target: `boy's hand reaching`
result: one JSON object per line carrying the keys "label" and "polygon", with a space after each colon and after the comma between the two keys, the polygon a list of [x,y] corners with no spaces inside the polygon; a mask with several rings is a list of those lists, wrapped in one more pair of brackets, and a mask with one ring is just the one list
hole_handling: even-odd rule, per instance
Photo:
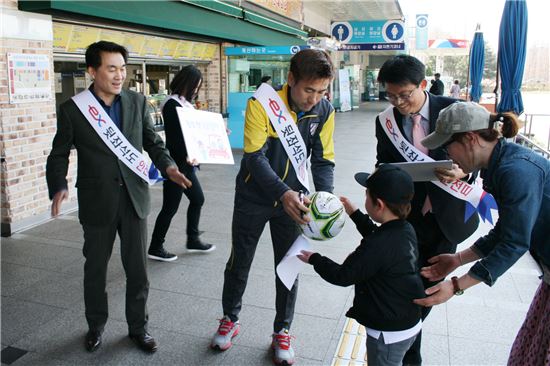
{"label": "boy's hand reaching", "polygon": [[349,216],[355,212],[358,208],[358,207],[353,204],[348,198],[344,196],[340,196],[339,198],[343,205],[348,216]]}
{"label": "boy's hand reaching", "polygon": [[306,263],[309,263],[309,259],[312,254],[314,254],[315,253],[310,251],[304,250],[302,250],[300,254],[297,255],[298,258],[302,261]]}

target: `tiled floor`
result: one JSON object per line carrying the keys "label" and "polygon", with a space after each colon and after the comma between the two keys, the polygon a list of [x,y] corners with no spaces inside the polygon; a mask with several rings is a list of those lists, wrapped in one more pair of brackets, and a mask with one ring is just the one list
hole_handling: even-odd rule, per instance
{"label": "tiled floor", "polygon": [[[149,262],[150,293],[148,302],[150,331],[160,342],[160,351],[149,356],[138,351],[128,338],[124,312],[125,280],[117,242],[109,265],[108,286],[110,313],[102,347],[91,355],[83,349],[83,339],[86,329],[82,291],[82,231],[75,212],[1,240],[1,327],[2,363],[18,365],[268,365],[272,363],[269,348],[274,312],[274,279],[273,256],[267,229],[261,237],[244,297],[241,316],[242,332],[235,340],[233,348],[223,353],[215,352],[208,348],[210,338],[217,326],[217,319],[221,317],[221,293],[224,266],[230,251],[230,225],[233,206],[234,185],[240,154],[235,152],[236,166],[203,166],[199,174],[206,198],[201,221],[204,240],[218,245],[217,251],[202,255],[184,253],[186,200],[183,201],[167,236],[167,248],[179,256],[177,261],[169,263]],[[529,256],[525,256],[491,288],[480,285],[434,309],[424,324],[423,353],[424,365],[505,365],[510,347],[538,284],[536,265]],[[335,287],[325,282],[307,265],[300,277],[300,287],[292,331],[299,365],[361,365],[364,360],[364,331],[344,316],[351,303],[354,289]],[[375,159],[374,116],[386,103],[364,103],[360,110],[336,114],[335,146],[337,163],[335,178],[335,194],[344,194],[359,205],[364,203],[364,190],[352,179],[356,171],[372,171]],[[359,244],[360,236],[348,221],[339,237],[330,241],[314,244],[315,250],[340,262]],[[152,187],[152,214],[148,220],[150,233],[162,201],[162,186]],[[17,349],[27,352],[17,359]],[[479,229],[480,234],[488,230],[486,226]]]}

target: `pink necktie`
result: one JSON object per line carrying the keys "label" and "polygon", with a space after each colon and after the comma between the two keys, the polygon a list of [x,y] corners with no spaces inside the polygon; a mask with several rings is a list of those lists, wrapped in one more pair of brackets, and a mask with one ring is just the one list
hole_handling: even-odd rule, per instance
{"label": "pink necktie", "polygon": [[427,155],[428,155],[429,150],[421,144],[421,140],[427,136],[421,124],[422,115],[418,114],[415,114],[411,116],[413,124],[412,129],[412,137],[414,146],[420,151]]}
{"label": "pink necktie", "polygon": [[[428,156],[429,150],[421,144],[421,140],[426,136],[426,134],[421,124],[422,115],[418,114],[411,115],[411,117],[413,124],[412,132],[413,142],[414,146],[420,151]],[[424,216],[427,212],[431,212],[431,203],[430,199],[427,194],[425,201],[421,211]]]}

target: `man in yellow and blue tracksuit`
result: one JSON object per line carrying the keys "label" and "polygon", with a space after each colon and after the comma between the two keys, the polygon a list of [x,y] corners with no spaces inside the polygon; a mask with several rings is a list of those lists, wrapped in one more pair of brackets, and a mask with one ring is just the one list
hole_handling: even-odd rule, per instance
{"label": "man in yellow and blue tracksuit", "polygon": [[[298,192],[307,190],[300,182],[285,150],[265,110],[258,100],[251,98],[246,108],[244,139],[244,154],[236,181],[236,191],[232,227],[232,251],[225,270],[222,305],[224,316],[212,341],[212,347],[225,350],[232,346],[231,339],[238,334],[240,325],[238,319],[248,275],[259,239],[267,222],[269,222],[276,267],[300,233],[299,225],[306,222],[302,215],[307,209],[300,200]],[[292,58],[287,82],[278,93],[296,124],[303,139],[310,161],[315,190],[333,192],[334,153],[333,133],[334,129],[334,108],[324,96],[334,75],[333,65],[328,54],[320,50],[306,49],[297,53]],[[294,352],[290,344],[289,330],[293,317],[298,285],[297,279],[290,292],[276,276],[276,312],[273,337],[274,361],[278,364],[293,364]]]}

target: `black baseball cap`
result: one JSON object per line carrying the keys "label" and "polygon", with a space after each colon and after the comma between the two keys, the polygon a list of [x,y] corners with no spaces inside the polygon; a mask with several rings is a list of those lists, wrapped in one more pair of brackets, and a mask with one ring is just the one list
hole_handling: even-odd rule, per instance
{"label": "black baseball cap", "polygon": [[382,164],[372,174],[361,172],[355,174],[355,180],[360,184],[368,189],[385,202],[397,204],[405,204],[410,202],[414,193],[414,185],[411,176],[406,172],[397,166],[390,164]]}

